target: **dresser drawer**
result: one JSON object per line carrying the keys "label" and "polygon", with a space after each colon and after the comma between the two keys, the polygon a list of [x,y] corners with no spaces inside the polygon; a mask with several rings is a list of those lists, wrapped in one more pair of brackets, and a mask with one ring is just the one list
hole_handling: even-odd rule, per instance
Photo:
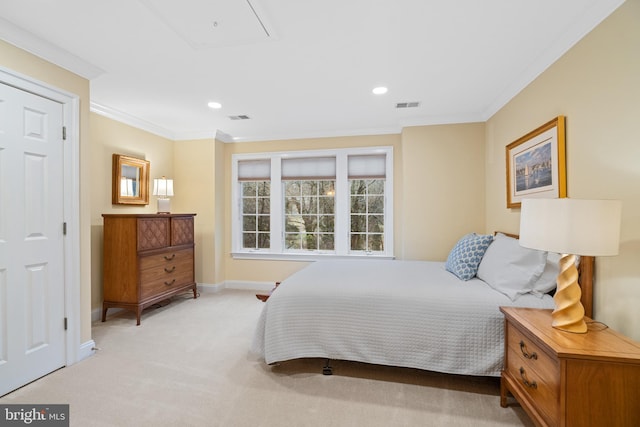
{"label": "dresser drawer", "polygon": [[559,395],[560,367],[555,359],[551,357],[546,353],[531,340],[512,325],[507,325],[507,364],[506,369],[512,377],[516,379],[526,393],[550,424],[555,425],[558,417],[557,410],[559,403]]}
{"label": "dresser drawer", "polygon": [[171,268],[173,265],[185,263],[187,259],[193,261],[193,248],[184,249],[173,251],[168,251],[157,254],[141,256],[139,268],[142,271],[159,268],[161,269],[166,267]]}
{"label": "dresser drawer", "polygon": [[177,287],[194,282],[194,275],[193,266],[194,260],[193,249],[186,249],[178,251],[170,252],[140,258],[140,274],[141,300],[172,290]]}

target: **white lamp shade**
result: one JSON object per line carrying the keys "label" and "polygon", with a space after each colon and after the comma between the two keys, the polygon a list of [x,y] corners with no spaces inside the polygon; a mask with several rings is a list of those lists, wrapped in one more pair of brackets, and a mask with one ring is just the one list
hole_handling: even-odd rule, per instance
{"label": "white lamp shade", "polygon": [[526,247],[551,252],[589,256],[608,256],[617,255],[619,250],[620,223],[621,219],[621,202],[617,200],[589,200],[562,198],[556,199],[540,199],[524,199],[521,206],[520,245]]}
{"label": "white lamp shade", "polygon": [[163,177],[159,179],[154,179],[153,196],[159,196],[163,198],[170,197],[174,196],[173,189],[173,179],[167,179]]}

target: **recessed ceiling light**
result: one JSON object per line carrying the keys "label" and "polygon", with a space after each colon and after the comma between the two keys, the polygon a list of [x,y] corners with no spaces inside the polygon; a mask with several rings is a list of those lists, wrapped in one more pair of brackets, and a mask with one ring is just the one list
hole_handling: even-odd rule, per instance
{"label": "recessed ceiling light", "polygon": [[387,87],[381,86],[373,89],[372,92],[377,95],[379,95],[387,93],[388,89]]}
{"label": "recessed ceiling light", "polygon": [[215,109],[219,109],[223,106],[220,103],[216,102],[210,102],[207,104],[209,108]]}

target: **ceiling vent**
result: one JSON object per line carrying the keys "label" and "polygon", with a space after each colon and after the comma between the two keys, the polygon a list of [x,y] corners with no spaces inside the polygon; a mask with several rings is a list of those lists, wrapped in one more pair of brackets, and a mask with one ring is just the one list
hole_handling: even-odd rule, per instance
{"label": "ceiling vent", "polygon": [[246,115],[235,115],[233,116],[227,116],[232,120],[246,120],[250,119],[250,117]]}
{"label": "ceiling vent", "polygon": [[400,109],[403,108],[415,108],[420,106],[420,102],[403,102],[399,103],[396,103],[396,108]]}

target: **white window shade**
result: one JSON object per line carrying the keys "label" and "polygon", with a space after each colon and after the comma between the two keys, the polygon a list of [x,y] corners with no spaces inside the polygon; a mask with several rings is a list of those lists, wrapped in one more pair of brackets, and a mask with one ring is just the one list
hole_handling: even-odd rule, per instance
{"label": "white window shade", "polygon": [[271,159],[260,159],[258,160],[243,160],[238,162],[238,181],[244,181],[270,180],[271,170]]}
{"label": "white window shade", "polygon": [[281,175],[283,180],[308,180],[335,179],[336,175],[336,157],[308,157],[306,158],[290,158],[282,159],[282,171]]}
{"label": "white window shade", "polygon": [[378,179],[386,177],[386,155],[382,154],[373,154],[371,155],[352,155],[348,156],[348,179]]}

